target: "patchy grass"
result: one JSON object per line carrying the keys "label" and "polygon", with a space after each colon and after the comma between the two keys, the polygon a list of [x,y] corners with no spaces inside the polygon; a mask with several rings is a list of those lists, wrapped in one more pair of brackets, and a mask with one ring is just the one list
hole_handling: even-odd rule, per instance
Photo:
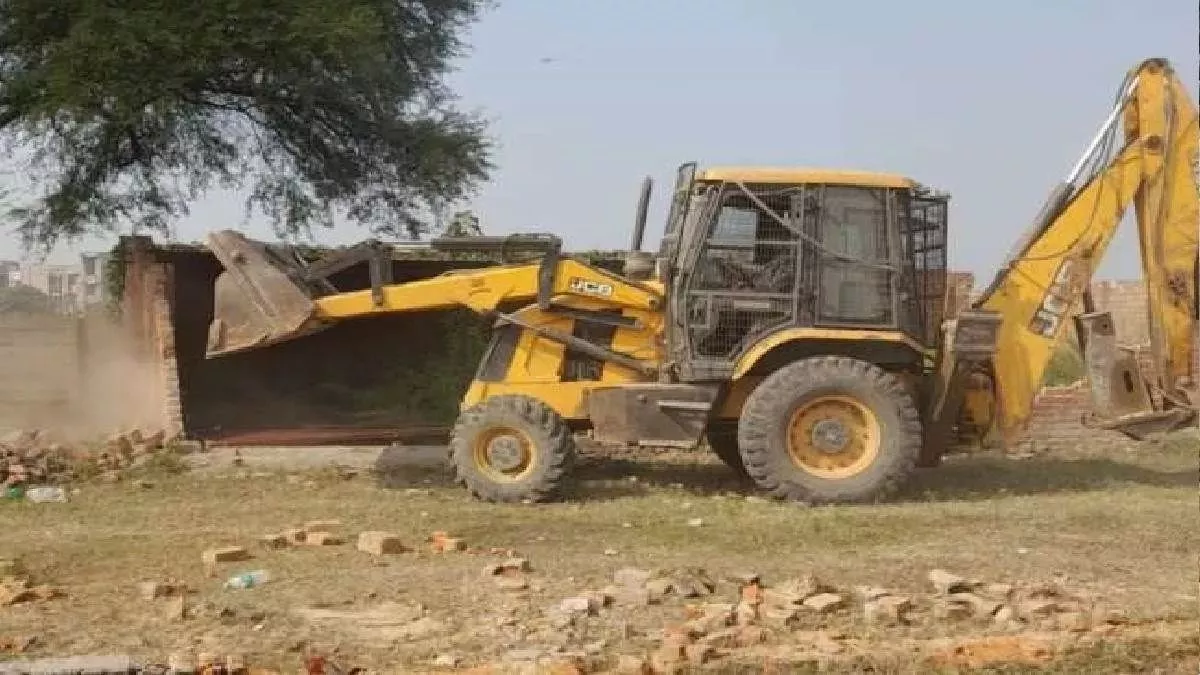
{"label": "patchy grass", "polygon": [[[147,467],[142,482],[84,485],[68,504],[0,503],[5,529],[4,556],[17,555],[38,579],[62,586],[68,598],[0,609],[0,637],[34,633],[41,656],[116,650],[159,661],[181,649],[241,651],[255,664],[295,670],[305,649],[341,650],[357,665],[405,664],[408,673],[438,654],[454,651],[480,661],[548,637],[532,627],[540,611],[568,596],[606,585],[619,567],[669,568],[704,567],[717,577],[753,569],[769,583],[813,571],[842,589],[867,583],[912,593],[925,591],[927,571],[937,566],[987,581],[1058,580],[1138,619],[1196,628],[1197,610],[1195,567],[1200,541],[1196,527],[1197,447],[1193,441],[1013,461],[989,455],[955,457],[943,467],[921,474],[900,499],[885,505],[811,509],[761,500],[731,479],[728,470],[704,457],[664,455],[640,461],[586,462],[577,498],[569,504],[491,505],[475,502],[438,472],[396,471],[347,479],[343,472],[324,470],[296,473],[241,470],[180,474],[177,466]],[[374,643],[356,631],[315,627],[294,612],[305,605],[358,609],[381,601],[424,604],[448,630],[414,642]],[[1176,631],[1135,644],[1077,645],[1045,672],[1136,672],[1185,665],[1195,673],[1196,645]],[[513,548],[532,562],[534,587],[528,597],[505,595],[480,574],[488,556],[428,553],[422,543],[434,530],[446,530],[475,546]],[[656,628],[682,611],[673,604],[636,610],[617,610],[589,625],[587,640],[608,639],[611,653],[646,650]],[[255,547],[257,538],[312,519],[342,520],[350,542],[342,546],[269,551]],[[167,602],[141,600],[137,582],[177,577],[197,590],[190,600],[195,614],[184,621],[166,619]],[[353,535],[368,529],[391,530],[418,551],[377,561],[353,549]],[[929,640],[961,629],[927,622],[887,636],[870,633],[852,616],[833,627],[866,640]],[[255,560],[221,566],[219,578],[205,577],[199,554],[205,548],[229,544],[251,547]],[[226,591],[220,584],[228,574],[260,568],[270,571],[272,582],[246,591]],[[921,661],[890,658],[870,666],[873,672],[933,672]],[[511,612],[521,620],[514,628],[497,627],[497,617]],[[861,672],[865,662],[846,661],[846,672]],[[777,672],[811,672],[798,665]]]}

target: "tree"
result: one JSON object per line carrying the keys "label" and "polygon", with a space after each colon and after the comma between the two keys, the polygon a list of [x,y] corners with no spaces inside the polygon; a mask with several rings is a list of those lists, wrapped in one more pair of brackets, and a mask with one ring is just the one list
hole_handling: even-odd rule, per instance
{"label": "tree", "polygon": [[0,0],[0,137],[31,153],[32,166],[19,168],[41,192],[6,213],[28,246],[52,246],[57,240],[123,228],[163,233],[195,200],[214,187],[248,190],[247,211],[266,214],[281,238],[307,235],[341,215],[380,234],[416,236],[428,227],[419,215],[435,200],[458,200],[489,176],[491,147],[483,120],[458,109],[444,80],[453,60],[465,51],[461,33],[476,19],[488,0],[207,0],[198,3],[163,0]]}
{"label": "tree", "polygon": [[443,232],[444,236],[453,237],[483,236],[479,217],[473,211],[467,210],[455,212],[450,222],[445,228]]}

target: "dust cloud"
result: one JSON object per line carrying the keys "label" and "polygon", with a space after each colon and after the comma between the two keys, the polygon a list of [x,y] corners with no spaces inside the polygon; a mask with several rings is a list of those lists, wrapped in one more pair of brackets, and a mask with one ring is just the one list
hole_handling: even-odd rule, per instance
{"label": "dust cloud", "polygon": [[162,367],[152,354],[138,353],[128,327],[103,314],[73,317],[9,314],[0,316],[0,431],[37,429],[48,432],[64,441],[85,441],[136,428],[149,432],[163,427]]}

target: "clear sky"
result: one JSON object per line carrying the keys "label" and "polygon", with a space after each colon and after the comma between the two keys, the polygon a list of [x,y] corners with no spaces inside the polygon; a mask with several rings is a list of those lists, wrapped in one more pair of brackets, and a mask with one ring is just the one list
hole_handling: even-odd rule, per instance
{"label": "clear sky", "polygon": [[[469,34],[472,52],[451,80],[466,105],[486,113],[499,146],[494,178],[471,203],[487,232],[548,231],[559,233],[571,249],[624,247],[628,240],[640,178],[650,173],[657,181],[647,242],[659,236],[670,181],[679,163],[825,166],[900,172],[952,193],[950,266],[989,277],[1057,181],[1069,170],[1106,115],[1125,71],[1146,57],[1168,57],[1194,92],[1198,74],[1197,5],[1191,0],[1009,0],[1001,2],[950,0],[813,2],[798,0],[502,0]],[[192,216],[177,227],[180,240],[198,240],[206,230],[242,225],[242,204],[237,195],[217,194],[195,205]],[[1125,278],[1139,275],[1135,241],[1127,231],[1111,249],[1101,276]],[[349,242],[364,234],[350,226],[319,234],[322,242]],[[250,223],[249,232],[268,237],[269,229]],[[9,237],[0,254],[14,254],[17,245]]]}

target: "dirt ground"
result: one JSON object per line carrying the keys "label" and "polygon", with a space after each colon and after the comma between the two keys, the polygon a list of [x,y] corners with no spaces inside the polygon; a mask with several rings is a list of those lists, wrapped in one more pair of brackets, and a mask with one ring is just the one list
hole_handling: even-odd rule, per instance
{"label": "dirt ground", "polygon": [[[744,601],[748,574],[758,575],[767,591],[813,575],[845,600],[841,609],[802,612],[781,625],[762,615],[760,637],[696,656],[690,669],[711,672],[927,672],[1196,673],[1200,666],[1196,515],[1199,442],[1190,436],[1157,444],[1081,450],[1021,459],[984,455],[952,458],[944,467],[922,473],[900,499],[882,505],[812,509],[762,500],[706,455],[666,454],[602,462],[586,457],[577,493],[569,503],[501,506],[478,503],[449,482],[436,451],[420,450],[410,462],[402,449],[377,453],[350,451],[324,456],[311,450],[246,452],[239,463],[229,449],[196,456],[191,470],[158,468],[114,483],[94,481],[76,486],[68,503],[0,502],[0,558],[17,558],[33,581],[54,585],[65,597],[0,607],[0,660],[119,652],[149,663],[166,663],[173,653],[241,654],[254,667],[294,673],[312,653],[373,672],[493,672],[541,661],[550,672],[568,672],[567,659],[588,672],[614,672],[654,653],[700,605]],[[939,568],[985,584],[1008,583],[1024,589],[1051,584],[1085,611],[1008,625],[943,615],[928,573]],[[614,575],[625,567],[645,570],[653,578],[705,577],[714,583],[701,597],[683,598],[677,587],[651,604],[619,598],[609,606],[589,605],[566,620],[564,599],[613,592]],[[341,545],[265,548],[258,538],[315,520],[338,520]],[[860,586],[880,587],[912,599],[910,618],[896,626],[867,621]],[[392,531],[411,551],[378,557],[356,550],[357,534],[369,530]],[[205,548],[244,545],[253,558],[207,569],[200,559]],[[178,580],[191,590],[184,598],[143,598],[140,582]],[[261,569],[270,574],[268,583],[241,591],[222,587],[230,574]],[[470,550],[434,553],[427,541],[436,530],[461,539]],[[529,570],[511,577],[488,568],[514,555],[528,560]],[[360,468],[331,468],[329,459]]]}

